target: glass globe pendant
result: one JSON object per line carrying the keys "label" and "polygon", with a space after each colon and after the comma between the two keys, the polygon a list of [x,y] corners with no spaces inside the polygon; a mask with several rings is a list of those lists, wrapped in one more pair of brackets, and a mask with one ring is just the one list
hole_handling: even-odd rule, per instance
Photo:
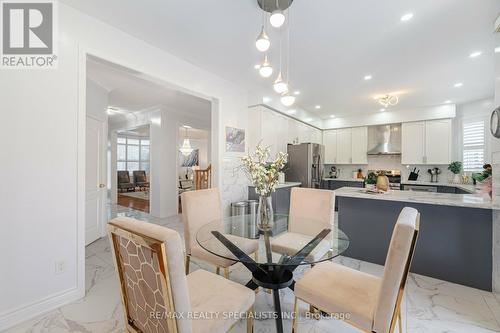
{"label": "glass globe pendant", "polygon": [[261,31],[256,40],[255,44],[257,49],[261,52],[266,52],[270,47],[270,43],[271,45],[269,38],[266,33],[264,29],[264,27],[263,25]]}
{"label": "glass globe pendant", "polygon": [[271,25],[276,28],[279,28],[284,24],[285,20],[285,16],[281,10],[275,10],[271,15],[269,20]]}
{"label": "glass globe pendant", "polygon": [[287,92],[281,96],[280,100],[283,105],[288,107],[293,105],[295,103],[296,97],[292,95],[291,95]]}
{"label": "glass globe pendant", "polygon": [[282,78],[282,77],[281,70],[278,76],[273,85],[273,89],[274,89],[276,93],[280,94],[287,93],[289,89],[288,90],[288,85]]}
{"label": "glass globe pendant", "polygon": [[265,78],[267,78],[271,76],[273,72],[273,69],[271,65],[268,60],[267,53],[266,55],[263,64],[260,66],[259,71],[260,75]]}

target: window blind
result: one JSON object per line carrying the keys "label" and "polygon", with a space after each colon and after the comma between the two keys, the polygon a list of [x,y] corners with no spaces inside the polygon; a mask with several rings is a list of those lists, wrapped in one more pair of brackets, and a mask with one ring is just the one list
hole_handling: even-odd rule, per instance
{"label": "window blind", "polygon": [[467,122],[463,124],[463,167],[464,171],[481,171],[484,164],[485,146],[485,121],[474,121],[472,122]]}

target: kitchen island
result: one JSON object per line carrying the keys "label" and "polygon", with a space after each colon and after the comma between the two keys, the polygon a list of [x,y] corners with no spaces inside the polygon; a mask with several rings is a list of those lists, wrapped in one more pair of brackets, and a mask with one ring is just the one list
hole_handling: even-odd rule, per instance
{"label": "kitchen island", "polygon": [[[276,185],[276,191],[272,193],[272,200],[273,210],[275,214],[289,214],[291,189],[294,187],[300,187],[302,183],[298,182],[287,182]],[[255,191],[255,187],[251,185],[248,188],[248,200],[259,200],[259,197]]]}
{"label": "kitchen island", "polygon": [[489,195],[477,194],[458,194],[403,191],[391,191],[381,194],[368,193],[365,189],[343,187],[335,191],[338,208],[338,226],[349,236],[350,244],[345,256],[378,264],[384,265],[394,225],[401,210],[405,207],[413,207],[421,213],[420,231],[411,271],[420,274],[488,291],[492,290],[492,203]]}

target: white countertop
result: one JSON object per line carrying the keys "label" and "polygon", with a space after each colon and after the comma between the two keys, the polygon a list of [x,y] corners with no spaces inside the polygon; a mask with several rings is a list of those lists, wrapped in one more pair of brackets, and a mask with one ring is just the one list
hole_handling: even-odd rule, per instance
{"label": "white countertop", "polygon": [[[283,188],[292,187],[301,186],[301,183],[299,182],[284,182],[286,183],[278,184],[276,187],[276,189]],[[256,186],[250,185],[248,186],[250,187],[254,187]]]}
{"label": "white countertop", "polygon": [[493,207],[492,201],[489,195],[480,193],[474,194],[460,194],[438,193],[427,192],[401,191],[397,190],[379,194],[366,193],[366,189],[343,187],[334,191],[336,196],[369,199],[417,203],[450,206],[475,208],[488,209],[492,209]]}
{"label": "white countertop", "polygon": [[406,180],[408,181],[402,181],[401,184],[405,185],[412,185],[433,186],[437,186],[454,187],[459,188],[470,193],[477,193],[480,191],[472,184],[458,184],[443,182],[417,181],[412,181]]}
{"label": "white countertop", "polygon": [[364,179],[354,178],[344,178],[340,177],[342,178],[323,178],[323,180],[332,181],[343,181],[360,182],[364,182]]}

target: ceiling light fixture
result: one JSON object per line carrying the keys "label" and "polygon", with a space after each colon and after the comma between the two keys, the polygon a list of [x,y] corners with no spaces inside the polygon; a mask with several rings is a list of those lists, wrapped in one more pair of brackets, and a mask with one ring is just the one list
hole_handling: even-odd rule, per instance
{"label": "ceiling light fixture", "polygon": [[380,112],[384,112],[387,110],[384,108],[382,108],[381,107]]}
{"label": "ceiling light fixture", "polygon": [[404,22],[411,20],[413,17],[414,16],[413,13],[406,13],[408,14],[404,14],[401,18],[401,21]]}
{"label": "ceiling light fixture", "polygon": [[481,54],[482,56],[482,51],[476,51],[472,53],[468,56],[471,58],[475,58],[480,56]]}
{"label": "ceiling light fixture", "polygon": [[286,19],[286,18],[282,11],[280,10],[275,10],[271,15],[269,20],[271,25],[276,28],[280,28],[284,23]]}
{"label": "ceiling light fixture", "polygon": [[321,105],[315,105],[315,109],[321,109]]}
{"label": "ceiling light fixture", "polygon": [[378,102],[386,108],[390,106],[394,106],[398,104],[399,100],[399,98],[395,95],[391,95],[387,94],[383,96],[377,98]]}
{"label": "ceiling light fixture", "polygon": [[365,79],[367,81],[372,79],[372,75],[365,75],[364,77],[364,81]]}
{"label": "ceiling light fixture", "polygon": [[494,50],[495,53],[500,53],[500,45],[498,48],[497,46]]}
{"label": "ceiling light fixture", "polygon": [[190,144],[190,141],[188,137],[188,128],[189,130],[190,126],[183,126],[185,129],[185,138],[184,138],[182,146],[179,149],[180,152],[185,156],[186,156],[190,155],[193,150],[193,149]]}
{"label": "ceiling light fixture", "polygon": [[453,102],[451,100],[447,100],[443,102],[445,103],[443,104],[449,104]]}
{"label": "ceiling light fixture", "polygon": [[454,84],[454,87],[458,88],[463,86],[463,83],[462,82],[458,82]]}
{"label": "ceiling light fixture", "polygon": [[335,115],[330,115],[330,118],[335,118]]}
{"label": "ceiling light fixture", "polygon": [[301,92],[299,90],[295,90],[297,91],[294,91],[294,95],[300,95]]}
{"label": "ceiling light fixture", "polygon": [[259,72],[262,77],[267,78],[271,76],[273,72],[273,69],[269,61],[268,60],[267,54],[266,54],[263,62],[259,69]]}
{"label": "ceiling light fixture", "polygon": [[310,118],[303,119],[307,122],[310,122],[314,119]]}
{"label": "ceiling light fixture", "polygon": [[271,44],[268,36],[266,33],[263,24],[261,31],[256,40],[255,44],[257,49],[261,52],[265,52],[269,49]]}
{"label": "ceiling light fixture", "polygon": [[295,114],[296,112],[296,110],[295,109],[291,109],[286,112],[289,114]]}
{"label": "ceiling light fixture", "polygon": [[254,68],[258,70],[259,68],[260,70],[261,65],[260,64],[256,64],[255,66],[254,64]]}
{"label": "ceiling light fixture", "polygon": [[281,71],[274,83],[273,87],[274,91],[280,94],[288,92],[288,85],[282,78]]}
{"label": "ceiling light fixture", "polygon": [[270,97],[266,97],[266,96],[262,98],[262,102],[265,103],[267,103],[271,101],[271,98]]}
{"label": "ceiling light fixture", "polygon": [[288,107],[293,105],[295,103],[296,97],[292,95],[288,94],[290,93],[286,93],[281,96],[280,100],[283,105]]}

